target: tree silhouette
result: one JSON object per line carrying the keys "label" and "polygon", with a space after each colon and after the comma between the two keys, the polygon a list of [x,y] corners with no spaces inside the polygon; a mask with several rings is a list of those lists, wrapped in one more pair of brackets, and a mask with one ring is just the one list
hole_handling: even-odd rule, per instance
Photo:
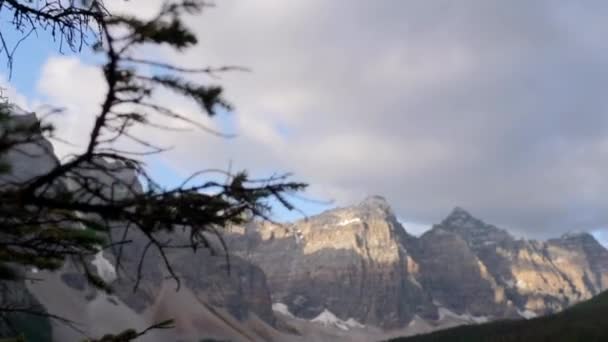
{"label": "tree silhouette", "polygon": [[[246,172],[207,169],[194,173],[177,187],[165,188],[152,178],[144,162],[147,155],[164,152],[161,148],[134,133],[136,127],[171,128],[162,124],[166,118],[184,122],[208,133],[216,133],[187,116],[159,102],[154,95],[160,90],[167,90],[193,101],[204,115],[215,116],[219,109],[232,110],[231,105],[224,99],[222,86],[214,84],[198,84],[187,79],[187,75],[198,74],[210,75],[240,69],[235,67],[191,68],[155,60],[137,58],[135,52],[144,45],[163,45],[181,51],[198,44],[195,34],[182,23],[185,14],[198,14],[210,4],[203,1],[188,0],[166,2],[152,19],[142,19],[135,16],[110,13],[101,1],[36,1],[0,0],[0,10],[9,10],[12,15],[12,29],[22,33],[24,40],[32,32],[44,30],[76,52],[88,44],[97,52],[105,57],[102,67],[107,90],[90,132],[88,143],[66,161],[31,177],[24,177],[16,172],[11,164],[15,153],[34,158],[50,154],[48,139],[59,139],[50,124],[12,115],[15,110],[7,101],[0,106],[0,203],[0,278],[2,282],[23,281],[29,268],[56,271],[68,260],[76,262],[91,284],[106,291],[112,291],[111,287],[91,269],[88,258],[106,248],[129,249],[129,241],[125,238],[116,240],[111,233],[117,224],[142,233],[148,241],[141,258],[143,262],[149,249],[155,249],[161,254],[166,269],[179,288],[179,279],[166,255],[167,250],[177,248],[211,248],[210,235],[222,241],[221,231],[226,225],[240,223],[255,216],[266,218],[271,208],[268,200],[273,199],[290,209],[289,194],[304,189],[306,184],[290,181],[290,175],[286,174],[260,179],[251,179]],[[28,307],[22,308],[7,304],[0,308],[0,317],[6,318],[12,313],[45,314]],[[104,337],[100,341],[129,341],[147,332],[128,331]],[[4,27],[0,33],[0,41],[10,68],[15,50],[6,45]],[[187,243],[176,244],[166,238],[178,230],[188,233]],[[137,186],[116,175],[125,170],[134,173],[144,187]],[[127,140],[140,148],[136,151],[127,151],[118,147]],[[171,322],[162,322],[150,328],[167,328]],[[114,265],[120,270],[120,256]],[[220,174],[225,181],[214,181]]]}

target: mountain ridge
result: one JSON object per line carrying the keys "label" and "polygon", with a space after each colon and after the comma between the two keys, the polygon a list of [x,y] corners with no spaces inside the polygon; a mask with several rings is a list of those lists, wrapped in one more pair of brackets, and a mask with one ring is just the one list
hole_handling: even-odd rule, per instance
{"label": "mountain ridge", "polygon": [[[363,324],[376,325],[389,330],[407,326],[419,318],[435,328],[443,327],[444,312],[452,312],[451,317],[467,318],[459,323],[475,323],[479,321],[509,318],[529,318],[558,311],[601,292],[608,284],[608,269],[599,266],[608,262],[608,251],[590,234],[581,235],[575,239],[562,237],[545,241],[516,239],[507,231],[478,219],[461,207],[455,207],[447,217],[419,237],[409,234],[398,221],[387,200],[380,196],[370,196],[358,204],[326,211],[318,215],[283,226],[266,223],[251,223],[246,234],[228,237],[230,250],[261,267],[267,275],[273,303],[281,305],[296,317],[311,319],[328,310],[343,322],[352,319]],[[360,301],[354,303],[348,301],[348,295],[358,285]],[[244,253],[243,237],[249,242]]]}

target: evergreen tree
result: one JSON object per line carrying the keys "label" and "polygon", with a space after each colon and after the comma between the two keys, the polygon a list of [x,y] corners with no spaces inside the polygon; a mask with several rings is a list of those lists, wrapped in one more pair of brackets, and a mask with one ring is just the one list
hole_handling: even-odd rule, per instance
{"label": "evergreen tree", "polygon": [[[23,179],[15,176],[10,155],[16,151],[27,153],[33,146],[44,151],[48,146],[47,138],[57,138],[51,125],[34,121],[22,120],[10,115],[15,109],[7,102],[0,106],[0,180],[0,278],[2,282],[23,281],[26,269],[57,270],[69,259],[75,261],[89,281],[101,290],[112,290],[90,267],[87,258],[110,246],[128,248],[128,241],[109,241],[110,232],[116,223],[126,224],[147,236],[149,248],[155,248],[163,257],[165,268],[179,285],[179,279],[165,253],[169,248],[210,248],[209,233],[220,238],[222,228],[257,216],[266,218],[270,209],[269,200],[273,199],[291,209],[287,195],[303,189],[306,184],[290,181],[289,175],[272,176],[266,179],[250,179],[246,172],[214,171],[198,171],[177,187],[167,188],[156,182],[145,167],[144,156],[164,151],[153,143],[135,135],[132,130],[138,126],[162,127],[162,118],[180,120],[208,132],[207,128],[157,101],[154,95],[158,89],[168,90],[195,102],[203,115],[215,116],[219,109],[231,110],[221,86],[214,84],[200,84],[187,80],[187,74],[212,74],[238,69],[231,67],[209,68],[190,68],[150,59],[137,58],[135,52],[144,45],[163,45],[181,51],[198,44],[196,36],[183,22],[183,16],[197,14],[210,4],[195,0],[169,1],[162,6],[154,18],[146,20],[135,16],[110,13],[101,0],[64,1],[0,0],[0,11],[11,11],[12,26],[0,29],[0,42],[10,68],[15,52],[3,39],[9,29],[22,33],[25,40],[32,31],[46,30],[62,45],[78,52],[85,45],[106,57],[102,66],[107,90],[91,131],[89,140],[79,153],[34,177]],[[120,184],[129,192],[118,196],[101,179],[84,170],[93,170],[116,183],[124,182],[109,165],[118,165],[135,173],[144,186],[136,191],[130,184]],[[159,234],[173,233],[180,227],[188,227],[189,243],[177,246],[159,238]],[[14,313],[38,315],[44,312],[7,305],[0,306],[0,316],[5,318]],[[146,332],[127,331],[103,337],[100,341],[131,341]],[[118,149],[117,144],[128,139],[140,146],[145,151],[131,152]],[[221,174],[226,181],[219,182],[203,178],[210,173]],[[150,328],[168,328],[172,322],[162,322]]]}

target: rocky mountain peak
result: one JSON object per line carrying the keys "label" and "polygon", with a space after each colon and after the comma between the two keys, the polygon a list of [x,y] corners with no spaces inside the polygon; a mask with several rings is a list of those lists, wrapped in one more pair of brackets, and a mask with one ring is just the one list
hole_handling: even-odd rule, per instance
{"label": "rocky mountain peak", "polygon": [[369,209],[379,209],[384,211],[388,211],[392,210],[388,202],[384,197],[377,195],[367,196],[361,203],[360,201],[359,207]]}
{"label": "rocky mountain peak", "polygon": [[574,248],[577,246],[585,249],[587,253],[594,254],[600,253],[604,254],[608,253],[605,248],[601,245],[593,235],[587,232],[569,232],[564,234],[558,239],[550,240],[551,242],[566,246],[569,248]]}
{"label": "rocky mountain peak", "polygon": [[561,237],[562,240],[572,240],[587,241],[591,241],[596,239],[590,234],[590,233],[582,231],[573,231],[563,234]]}
{"label": "rocky mountain peak", "polygon": [[441,223],[438,227],[439,228],[458,234],[473,247],[488,246],[492,243],[496,243],[507,240],[511,241],[513,239],[509,233],[492,225],[487,224],[483,221],[475,217],[465,210],[460,207],[455,207],[452,211]]}
{"label": "rocky mountain peak", "polygon": [[476,227],[483,228],[487,225],[480,220],[471,215],[469,212],[462,208],[457,206],[451,212],[441,223],[442,226],[456,226],[460,227],[464,226],[472,228]]}

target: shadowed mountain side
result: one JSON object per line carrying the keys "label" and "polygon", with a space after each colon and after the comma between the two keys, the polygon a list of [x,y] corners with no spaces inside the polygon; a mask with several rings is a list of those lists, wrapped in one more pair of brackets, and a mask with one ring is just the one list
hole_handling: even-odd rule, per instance
{"label": "shadowed mountain side", "polygon": [[507,305],[502,288],[497,287],[494,279],[489,273],[486,267],[468,247],[466,243],[459,235],[440,229],[433,229],[422,236],[414,248],[409,248],[419,265],[419,280],[422,286],[430,295],[437,305],[442,305],[459,314],[468,313],[474,316],[484,316],[495,317],[516,315],[516,309]]}
{"label": "shadowed mountain side", "polygon": [[[219,245],[214,247],[215,254],[205,249],[200,249],[195,252],[189,249],[175,249],[166,255],[172,264],[176,273],[180,278],[182,287],[191,291],[200,301],[219,308],[223,308],[237,319],[246,319],[250,312],[254,313],[268,324],[273,326],[275,319],[271,307],[270,295],[264,274],[260,268],[236,256],[229,256],[229,267],[224,253]],[[128,247],[123,249],[121,256],[121,263],[124,269],[124,274],[112,284],[120,298],[135,310],[139,312],[149,306],[156,299],[160,289],[161,281],[168,276],[161,255],[156,251],[151,249],[147,252],[142,269],[142,278],[137,292],[133,291],[141,254],[147,242],[138,232],[132,230],[127,233],[127,238],[133,241]],[[176,244],[180,243],[179,237],[186,239],[188,234],[176,232],[171,236]],[[107,257],[113,261],[119,252],[115,252]],[[167,282],[171,287],[176,288],[177,284],[172,280]],[[119,229],[115,234],[123,234]]]}
{"label": "shadowed mountain side", "polygon": [[176,283],[169,278],[159,254],[152,249],[147,253],[138,290],[134,291],[135,282],[143,240],[139,239],[134,230],[126,234],[133,242],[121,254],[122,277],[112,280],[113,271],[112,266],[116,256],[111,250],[92,261],[98,273],[110,283],[114,293],[109,295],[92,287],[81,273],[74,272],[70,264],[57,274],[40,273],[35,276],[45,280],[27,285],[49,312],[74,320],[83,331],[79,332],[59,322],[53,322],[54,341],[80,341],[86,336],[98,336],[103,333],[133,328],[141,330],[157,322],[175,318],[175,329],[150,333],[145,341],[164,341],[171,340],[198,341],[204,337],[238,341],[265,340],[250,329],[248,325],[265,326],[263,330],[277,334],[277,322],[271,307],[270,296],[263,272],[257,267],[236,256],[230,256],[230,273],[226,265],[225,255],[210,255],[209,250],[200,250],[195,253],[190,250],[177,250],[167,255],[181,280],[181,288],[176,292]]}

